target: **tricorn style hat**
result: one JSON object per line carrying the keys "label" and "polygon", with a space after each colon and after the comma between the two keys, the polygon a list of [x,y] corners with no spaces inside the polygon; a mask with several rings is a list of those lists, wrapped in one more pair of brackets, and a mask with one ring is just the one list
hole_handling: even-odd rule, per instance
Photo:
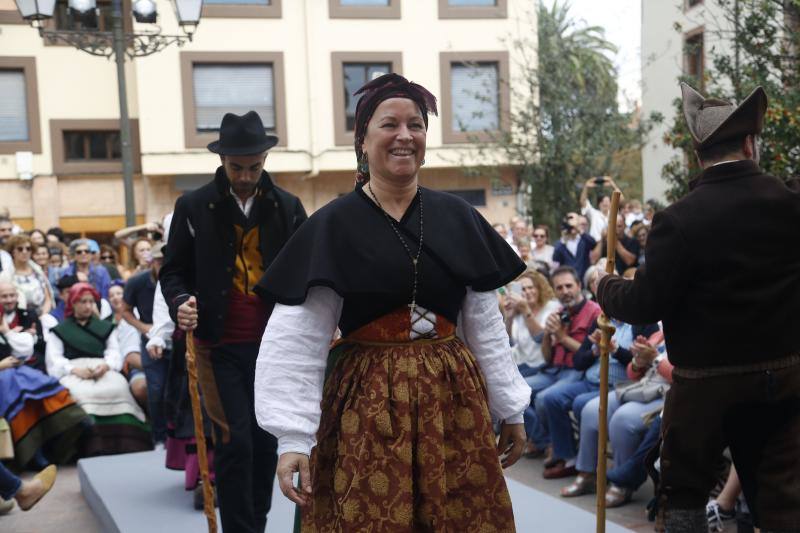
{"label": "tricorn style hat", "polygon": [[258,114],[252,110],[241,116],[231,113],[226,113],[222,120],[220,128],[220,139],[207,145],[210,151],[221,155],[248,155],[261,153],[275,146],[278,142],[278,137],[266,134],[262,121]]}
{"label": "tricorn style hat", "polygon": [[763,121],[767,107],[767,94],[760,85],[738,106],[726,101],[714,98],[707,99],[686,83],[681,83],[683,110],[695,149],[703,149],[718,143],[752,134],[760,134],[763,126]]}

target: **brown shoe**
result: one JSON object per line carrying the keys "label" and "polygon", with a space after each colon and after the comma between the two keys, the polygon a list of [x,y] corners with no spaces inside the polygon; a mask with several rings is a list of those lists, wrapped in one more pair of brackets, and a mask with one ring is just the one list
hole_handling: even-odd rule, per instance
{"label": "brown shoe", "polygon": [[21,510],[26,511],[33,507],[53,486],[56,478],[57,470],[55,465],[50,465],[35,475],[33,479],[23,482],[21,487],[15,496]]}
{"label": "brown shoe", "polygon": [[560,493],[562,497],[574,497],[594,493],[596,490],[596,476],[592,473],[587,473],[579,472],[574,482],[571,484],[561,489]]}
{"label": "brown shoe", "polygon": [[574,465],[567,467],[564,460],[558,460],[553,466],[545,469],[542,476],[546,479],[558,479],[575,476],[577,475],[577,471]]}
{"label": "brown shoe", "polygon": [[607,508],[613,508],[622,506],[631,501],[633,493],[634,492],[630,489],[611,484],[607,490],[605,497]]}

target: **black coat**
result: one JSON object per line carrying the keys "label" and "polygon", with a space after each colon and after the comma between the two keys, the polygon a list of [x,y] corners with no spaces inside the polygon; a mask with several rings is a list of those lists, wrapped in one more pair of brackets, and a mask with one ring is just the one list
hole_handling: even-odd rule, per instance
{"label": "black coat", "polygon": [[[162,292],[169,307],[171,318],[176,321],[177,308],[192,295],[197,296],[199,317],[195,336],[209,342],[218,342],[221,337],[228,306],[228,294],[232,286],[236,252],[234,221],[242,212],[231,195],[229,181],[220,166],[212,182],[179,198],[176,203],[162,267],[159,274]],[[252,216],[257,217],[260,234],[259,249],[265,271],[286,242],[307,216],[300,199],[274,185],[265,170],[257,184],[261,193],[255,197]]]}
{"label": "black coat", "polygon": [[690,194],[655,215],[645,251],[646,262],[631,282],[615,276],[605,277],[598,286],[598,301],[605,312],[626,322],[638,324],[662,320],[670,362],[679,367],[715,367],[758,363],[800,353],[800,194],[797,181],[787,184],[765,173],[752,161],[738,161],[708,168],[690,187]]}

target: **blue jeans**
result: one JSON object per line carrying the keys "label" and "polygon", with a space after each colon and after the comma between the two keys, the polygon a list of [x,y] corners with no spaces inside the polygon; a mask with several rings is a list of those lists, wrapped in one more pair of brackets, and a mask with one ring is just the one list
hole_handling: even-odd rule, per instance
{"label": "blue jeans", "polygon": [[146,342],[141,342],[141,357],[143,370],[146,376],[148,413],[150,418],[154,443],[166,442],[167,428],[164,400],[165,386],[169,364],[169,353],[166,349],[162,358],[157,360],[151,358],[145,347]]}
{"label": "blue jeans", "polygon": [[634,453],[624,463],[617,465],[607,473],[608,480],[616,485],[633,490],[637,490],[647,479],[647,474],[644,462],[648,453],[657,445],[660,437],[661,421],[660,414],[651,424],[646,433],[643,439]]}
{"label": "blue jeans", "polygon": [[[628,402],[620,405],[613,390],[609,394],[607,416],[609,427],[609,438],[614,454],[614,463],[615,467],[622,465],[632,457],[640,444],[647,429],[642,419],[642,415],[657,409],[663,405],[663,399],[658,399],[648,403]],[[597,447],[599,411],[599,397],[587,403],[583,409],[581,417],[580,446],[576,468],[582,472],[594,472],[597,464]]]}
{"label": "blue jeans", "polygon": [[538,366],[534,367],[524,363],[519,365],[518,364],[518,369],[523,378],[527,378],[536,374],[542,369],[542,366]]}
{"label": "blue jeans", "polygon": [[5,500],[11,500],[17,492],[21,486],[21,479],[8,470],[1,462],[0,465],[0,497]]}
{"label": "blue jeans", "polygon": [[557,383],[568,382],[573,382],[581,379],[583,372],[571,368],[557,367],[544,367],[535,375],[525,378],[532,390],[531,399],[531,406],[524,411],[524,422],[528,439],[541,449],[551,444],[544,414],[538,409],[538,404],[535,400],[538,394]]}
{"label": "blue jeans", "polygon": [[542,392],[536,399],[537,408],[540,407],[545,416],[553,447],[553,458],[566,460],[573,459],[577,454],[576,444],[574,439],[572,423],[569,414],[573,407],[573,403],[577,401],[580,405],[584,405],[596,395],[599,385],[583,380],[571,382],[560,382]]}

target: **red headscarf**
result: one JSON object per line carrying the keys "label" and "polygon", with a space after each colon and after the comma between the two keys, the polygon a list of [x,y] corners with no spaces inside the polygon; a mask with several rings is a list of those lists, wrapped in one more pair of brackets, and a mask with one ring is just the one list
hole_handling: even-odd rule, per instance
{"label": "red headscarf", "polygon": [[67,297],[65,312],[65,317],[69,317],[73,315],[74,312],[73,307],[76,302],[80,300],[83,295],[88,292],[92,295],[95,301],[99,302],[101,298],[99,293],[91,284],[84,282],[80,282],[75,284],[71,287]]}
{"label": "red headscarf", "polygon": [[[355,92],[353,96],[362,95],[356,106],[354,133],[355,140],[354,144],[357,157],[357,163],[361,162],[363,154],[361,146],[365,138],[367,126],[378,105],[386,99],[398,97],[407,98],[413,101],[418,105],[427,130],[428,122],[428,113],[438,115],[436,97],[421,85],[411,82],[402,76],[395,73],[390,73],[381,76],[367,83]],[[356,175],[357,183],[363,183],[369,180],[369,175],[358,169]]]}

